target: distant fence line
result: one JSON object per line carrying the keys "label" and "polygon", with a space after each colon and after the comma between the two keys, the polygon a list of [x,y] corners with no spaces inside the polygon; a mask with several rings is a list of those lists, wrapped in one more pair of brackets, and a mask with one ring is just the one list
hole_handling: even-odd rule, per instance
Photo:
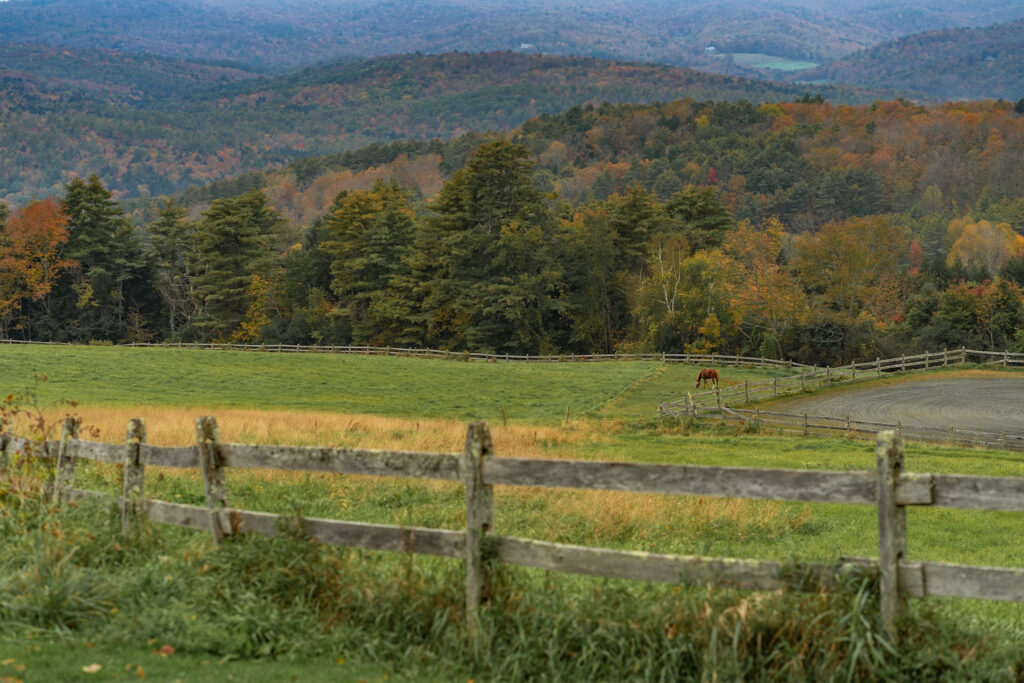
{"label": "distant fence line", "polygon": [[536,362],[587,362],[644,360],[651,361],[791,368],[813,368],[814,366],[795,362],[768,358],[720,354],[662,353],[562,354],[550,355],[499,354],[385,346],[345,345],[249,344],[204,343],[162,343],[136,342],[120,344],[83,344],[68,342],[49,342],[0,339],[0,344],[23,344],[77,346],[111,346],[135,348],[168,348],[247,351],[283,353],[319,353],[392,356],[461,360]]}
{"label": "distant fence line", "polygon": [[869,435],[881,430],[898,430],[908,438],[924,441],[956,443],[1024,451],[1024,434],[998,433],[952,427],[948,429],[904,426],[900,423],[863,422],[829,416],[765,412],[738,408],[759,401],[797,394],[838,384],[881,378],[887,374],[933,370],[937,368],[972,363],[1010,367],[1024,367],[1024,353],[997,352],[973,350],[962,348],[858,363],[832,368],[801,368],[798,374],[787,377],[775,377],[762,382],[746,382],[714,390],[687,392],[684,398],[659,403],[658,416],[692,420],[708,419],[750,427],[766,426],[785,431],[799,431],[805,434],[839,434],[852,437]]}
{"label": "distant fence line", "polygon": [[[789,360],[725,354],[669,353],[550,354],[546,355],[488,353],[409,347],[357,345],[240,344],[222,343],[154,342],[105,343],[98,344],[0,339],[0,344],[67,346],[112,346],[130,348],[166,348],[284,353],[319,353],[415,357],[462,360],[541,362],[583,362],[640,360],[733,366],[769,367],[805,370],[801,375],[778,380],[780,385],[802,381],[822,384],[860,378],[867,379],[888,372],[933,369],[940,366],[966,363],[972,357],[978,357],[978,362],[1004,366],[1024,366],[1024,353],[973,350],[962,348],[860,362],[834,367],[821,367]],[[760,398],[764,398],[771,389],[771,381],[750,385],[750,390],[760,391]],[[738,392],[740,388],[732,387],[722,392]]]}
{"label": "distant fence line", "polygon": [[691,405],[687,411],[672,413],[662,411],[662,416],[671,416],[679,420],[704,420],[737,426],[743,429],[756,432],[766,428],[778,431],[808,435],[840,436],[846,438],[872,438],[880,431],[893,430],[905,439],[925,442],[944,443],[1018,451],[1024,451],[1024,433],[994,432],[951,426],[947,429],[871,421],[863,421],[840,417],[776,412],[754,409],[731,408],[726,406],[719,408],[704,408]]}
{"label": "distant fence line", "polygon": [[[840,585],[840,576],[852,570],[877,574],[883,623],[890,628],[907,597],[948,596],[1024,602],[1024,570],[914,561],[907,558],[906,508],[913,505],[964,509],[1024,511],[1024,478],[905,473],[903,444],[898,434],[886,431],[877,435],[875,472],[740,468],[496,457],[486,424],[469,424],[464,453],[456,454],[221,443],[214,418],[197,419],[195,446],[161,447],[145,444],[145,422],[132,419],[123,446],[79,440],[77,421],[66,419],[60,440],[41,444],[36,454],[57,459],[50,490],[56,503],[83,498],[111,499],[111,494],[74,488],[75,464],[80,459],[124,465],[123,494],[112,498],[120,504],[125,534],[144,516],[149,520],[210,531],[215,542],[242,531],[274,536],[281,515],[231,508],[228,503],[227,468],[248,468],[308,471],[460,481],[465,486],[465,527],[461,530],[418,528],[323,519],[302,519],[303,525],[313,538],[327,544],[459,558],[466,566],[466,620],[471,634],[477,634],[478,612],[483,602],[494,561],[560,572],[669,583],[693,583],[756,590],[819,590]],[[493,530],[494,485],[535,486],[776,500],[876,505],[878,511],[879,559],[850,558],[834,563],[782,563],[774,561],[655,554],[579,546],[497,535]],[[205,507],[144,498],[145,466],[200,468],[205,487]],[[0,433],[0,472],[8,467],[12,453],[32,453],[34,441]]]}

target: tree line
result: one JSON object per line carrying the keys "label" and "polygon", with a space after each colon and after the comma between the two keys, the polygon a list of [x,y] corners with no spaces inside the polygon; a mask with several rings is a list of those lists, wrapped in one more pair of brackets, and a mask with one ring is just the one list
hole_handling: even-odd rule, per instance
{"label": "tree line", "polygon": [[423,202],[394,182],[378,182],[368,190],[339,192],[329,210],[300,231],[285,222],[260,190],[213,200],[198,221],[169,199],[145,229],[134,229],[98,176],[70,181],[63,197],[38,200],[0,215],[0,335],[19,339],[92,342],[160,340],[418,346],[502,353],[591,353],[619,351],[726,352],[829,363],[942,347],[1024,348],[1024,239],[1005,223],[977,219],[968,212],[951,218],[946,227],[944,256],[930,257],[895,215],[853,216],[794,234],[778,218],[737,220],[716,184],[690,184],[664,198],[636,183],[622,192],[572,205],[538,186],[538,174],[526,147],[504,139],[482,144],[444,184],[434,201]]}

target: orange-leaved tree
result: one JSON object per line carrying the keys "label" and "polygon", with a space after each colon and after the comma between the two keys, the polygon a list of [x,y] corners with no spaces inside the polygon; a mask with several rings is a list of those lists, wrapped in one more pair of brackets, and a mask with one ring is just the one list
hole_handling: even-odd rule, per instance
{"label": "orange-leaved tree", "polygon": [[0,336],[7,337],[12,327],[16,325],[23,301],[40,299],[48,294],[62,272],[78,266],[76,261],[62,257],[61,248],[68,239],[67,219],[57,199],[49,198],[32,202],[21,209],[8,219],[0,231]]}

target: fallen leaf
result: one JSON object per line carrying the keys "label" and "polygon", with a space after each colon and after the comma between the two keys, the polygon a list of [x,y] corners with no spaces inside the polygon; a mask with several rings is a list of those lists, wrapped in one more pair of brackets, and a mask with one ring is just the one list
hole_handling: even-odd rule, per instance
{"label": "fallen leaf", "polygon": [[140,664],[136,669],[135,673],[139,679],[145,679],[146,677],[146,672]]}
{"label": "fallen leaf", "polygon": [[102,667],[99,663],[92,663],[94,664],[83,666],[82,669],[83,672],[92,674],[100,671]]}
{"label": "fallen leaf", "polygon": [[158,650],[153,651],[160,656],[167,657],[171,655],[175,652],[175,648],[169,644],[165,644]]}

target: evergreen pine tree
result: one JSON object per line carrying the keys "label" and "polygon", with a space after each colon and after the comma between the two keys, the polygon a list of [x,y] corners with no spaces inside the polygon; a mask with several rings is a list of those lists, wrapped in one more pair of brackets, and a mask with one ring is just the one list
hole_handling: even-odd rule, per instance
{"label": "evergreen pine tree", "polygon": [[323,250],[331,255],[332,288],[351,323],[354,343],[394,344],[405,336],[402,311],[406,309],[395,292],[398,280],[409,274],[407,258],[415,230],[415,215],[409,205],[406,193],[394,182],[386,184],[379,180],[369,192],[339,193],[325,223],[333,238],[322,245]]}
{"label": "evergreen pine tree", "polygon": [[727,232],[735,227],[735,222],[728,208],[719,199],[715,188],[709,186],[699,188],[691,185],[671,197],[665,206],[665,215],[678,225],[678,229],[686,238],[693,252],[720,246]]}
{"label": "evergreen pine tree", "polygon": [[269,275],[273,263],[269,246],[271,238],[280,228],[283,221],[269,204],[264,193],[257,190],[238,197],[214,200],[198,225],[198,243],[199,273],[196,279],[196,292],[205,309],[196,324],[218,340],[229,340],[244,320],[252,302],[251,290],[254,275]]}
{"label": "evergreen pine tree", "polygon": [[417,239],[412,261],[414,279],[420,281],[416,294],[422,310],[415,322],[423,325],[428,343],[446,347],[534,353],[549,344],[549,334],[566,308],[560,297],[561,274],[554,257],[553,245],[558,242],[554,218],[532,180],[526,148],[503,141],[483,145],[443,187]]}
{"label": "evergreen pine tree", "polygon": [[58,339],[99,340],[118,341],[125,337],[127,305],[124,285],[137,276],[142,266],[142,250],[136,235],[121,208],[94,173],[87,181],[77,178],[67,185],[62,207],[68,218],[69,237],[61,257],[76,260],[80,266],[66,274],[41,309],[43,334]]}

